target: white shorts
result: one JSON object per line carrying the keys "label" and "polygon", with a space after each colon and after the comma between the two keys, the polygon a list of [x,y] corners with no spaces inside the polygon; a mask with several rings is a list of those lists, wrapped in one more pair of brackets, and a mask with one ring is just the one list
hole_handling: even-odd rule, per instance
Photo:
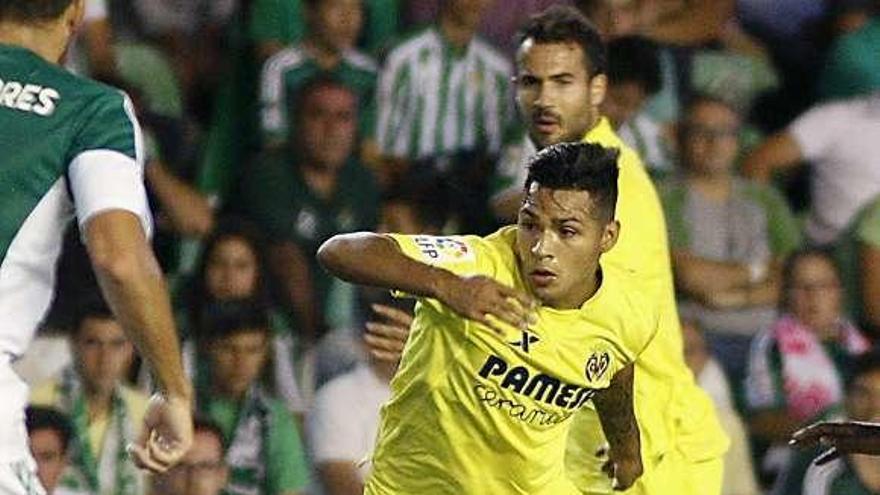
{"label": "white shorts", "polygon": [[19,461],[7,463],[0,463],[0,495],[45,495],[45,492],[37,476],[35,463],[32,459],[27,458]]}

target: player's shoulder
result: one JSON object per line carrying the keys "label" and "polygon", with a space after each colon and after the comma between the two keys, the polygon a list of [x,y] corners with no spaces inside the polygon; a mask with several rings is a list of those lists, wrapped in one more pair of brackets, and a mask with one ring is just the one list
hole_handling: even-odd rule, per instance
{"label": "player's shoulder", "polygon": [[624,320],[629,323],[635,323],[640,326],[655,326],[659,318],[659,308],[648,292],[643,288],[645,284],[634,270],[611,263],[602,264],[604,299],[606,310],[629,316]]}

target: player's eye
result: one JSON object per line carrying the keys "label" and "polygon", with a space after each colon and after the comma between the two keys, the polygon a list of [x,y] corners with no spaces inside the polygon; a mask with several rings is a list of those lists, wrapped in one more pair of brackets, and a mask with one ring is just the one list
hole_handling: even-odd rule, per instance
{"label": "player's eye", "polygon": [[531,87],[537,84],[537,78],[531,76],[525,75],[527,76],[521,76],[516,80],[520,86],[527,87]]}
{"label": "player's eye", "polygon": [[560,233],[563,238],[571,238],[577,235],[578,231],[575,229],[568,227],[562,227],[564,228],[560,229]]}

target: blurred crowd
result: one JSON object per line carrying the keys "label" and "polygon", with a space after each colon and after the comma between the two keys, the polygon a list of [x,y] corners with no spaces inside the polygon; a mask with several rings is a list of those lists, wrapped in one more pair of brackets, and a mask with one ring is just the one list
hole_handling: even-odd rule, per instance
{"label": "blurred crowd", "polygon": [[68,234],[55,301],[36,343],[17,368],[33,389],[27,424],[42,480],[53,494],[360,494],[369,465],[366,461],[396,364],[364,349],[367,328],[398,329],[408,326],[411,303],[333,280],[314,261],[317,247],[335,233],[368,230],[431,234],[488,233],[516,218],[526,158],[535,150],[514,103],[518,28],[532,15],[554,4],[573,5],[594,22],[608,48],[608,91],[601,112],[626,143],[639,153],[654,179],[665,210],[688,364],[715,402],[732,443],[726,459],[725,495],[828,493],[851,495],[880,493],[880,460],[856,456],[822,469],[809,464],[815,452],[793,452],[786,443],[793,430],[821,418],[880,419],[880,149],[880,1],[865,0],[88,0],[85,23],[66,56],[69,69],[129,92],[142,125],[145,174],[157,228],[154,241],[172,292],[187,367],[196,389],[196,445],[179,468],[148,480],[127,461],[125,449],[146,409],[150,377],[102,300],[75,229]]}

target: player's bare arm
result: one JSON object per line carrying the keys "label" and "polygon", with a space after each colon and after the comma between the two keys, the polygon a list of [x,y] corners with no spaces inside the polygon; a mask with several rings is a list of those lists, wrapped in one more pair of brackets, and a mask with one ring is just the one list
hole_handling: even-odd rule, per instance
{"label": "player's bare arm", "polygon": [[120,210],[110,210],[93,216],[85,226],[85,237],[88,251],[104,296],[127,333],[150,366],[162,392],[151,399],[145,418],[145,428],[137,442],[131,448],[133,459],[140,467],[161,473],[177,463],[190,447],[192,440],[191,387],[184,373],[168,295],[160,267],[154,257],[139,220],[134,214]]}
{"label": "player's bare arm", "polygon": [[615,490],[623,491],[630,487],[642,475],[643,469],[640,452],[640,436],[633,408],[633,392],[634,364],[631,363],[614,376],[609,387],[598,392],[593,399],[605,435],[609,443],[608,455],[609,459],[604,469],[613,480]]}
{"label": "player's bare arm", "polygon": [[822,422],[811,425],[794,433],[790,442],[794,446],[801,448],[813,448],[819,446],[831,448],[816,460],[816,464],[824,464],[836,458],[842,453],[854,453],[872,455],[880,455],[880,423],[874,423],[850,421],[851,422]]}
{"label": "player's bare arm", "polygon": [[406,256],[392,238],[373,233],[355,233],[335,236],[323,244],[318,252],[318,260],[325,268],[336,276],[351,283],[394,289],[416,296],[435,298],[461,316],[481,323],[502,333],[499,320],[515,327],[527,326],[530,318],[531,300],[527,295],[484,276],[461,277],[449,271],[416,261]]}

